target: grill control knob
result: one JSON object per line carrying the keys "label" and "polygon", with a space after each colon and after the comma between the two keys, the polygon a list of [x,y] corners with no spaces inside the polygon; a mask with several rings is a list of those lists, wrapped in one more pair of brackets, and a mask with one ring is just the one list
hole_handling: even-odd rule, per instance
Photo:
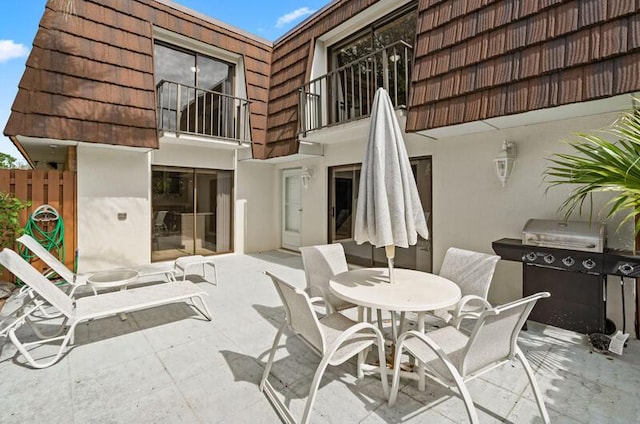
{"label": "grill control knob", "polygon": [[547,264],[551,264],[555,261],[555,257],[551,254],[546,254],[543,259]]}
{"label": "grill control knob", "polygon": [[571,257],[569,256],[562,259],[562,262],[565,266],[570,267],[574,265],[575,264],[575,260]]}
{"label": "grill control knob", "polygon": [[629,275],[633,270],[635,268],[631,265],[627,263],[623,264],[618,267],[618,271],[625,275]]}
{"label": "grill control knob", "polygon": [[526,255],[526,259],[533,262],[534,261],[537,259],[537,256],[535,252],[531,252]]}
{"label": "grill control knob", "polygon": [[589,270],[594,268],[596,265],[596,263],[590,258],[582,262],[582,264],[585,268]]}

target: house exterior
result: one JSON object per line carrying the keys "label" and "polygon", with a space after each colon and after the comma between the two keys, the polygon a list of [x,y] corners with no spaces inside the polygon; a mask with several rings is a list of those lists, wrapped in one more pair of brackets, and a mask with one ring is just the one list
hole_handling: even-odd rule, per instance
{"label": "house exterior", "polygon": [[[54,1],[47,4],[5,132],[34,166],[77,167],[80,271],[169,259],[182,255],[256,251],[341,241],[351,262],[368,266],[384,260],[384,251],[353,243],[352,233],[360,167],[366,142],[370,105],[376,87],[385,86],[395,103],[432,237],[398,253],[397,265],[436,272],[449,245],[490,253],[492,241],[504,237],[519,237],[527,218],[559,218],[558,207],[566,197],[569,188],[548,189],[542,177],[549,155],[569,149],[558,140],[570,138],[572,133],[608,127],[620,111],[632,108],[631,94],[640,89],[640,9],[636,2],[620,0],[594,1],[560,0],[335,0],[272,43],[166,0],[77,0],[75,16],[65,18]],[[521,264],[500,262],[489,297],[496,302],[511,300],[521,295]],[[504,186],[496,176],[494,160],[505,140],[515,145],[517,156],[515,168]],[[609,245],[629,249],[633,244],[631,228],[609,223]],[[597,197],[596,207],[607,201]]]}

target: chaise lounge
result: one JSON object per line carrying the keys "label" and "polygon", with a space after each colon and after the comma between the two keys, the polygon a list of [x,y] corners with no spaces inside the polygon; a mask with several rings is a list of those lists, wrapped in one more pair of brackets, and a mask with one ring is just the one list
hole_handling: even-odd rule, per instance
{"label": "chaise lounge", "polygon": [[[21,308],[15,321],[0,331],[0,336],[8,336],[30,365],[36,368],[46,368],[56,363],[62,355],[68,343],[72,340],[75,328],[80,323],[99,318],[180,302],[185,302],[202,314],[207,320],[211,321],[211,314],[203,298],[207,293],[188,280],[165,283],[74,299],[50,281],[15,252],[6,248],[0,254],[0,264],[32,289],[38,296]],[[30,317],[46,302],[60,312],[64,318],[57,332],[49,336],[43,335],[34,324]],[[49,362],[41,362],[35,360],[28,351],[29,346],[46,344],[58,340],[62,340],[59,350]],[[26,322],[41,340],[27,343],[20,342],[15,331]],[[66,328],[66,335],[61,335]],[[199,305],[194,302],[197,297]]]}

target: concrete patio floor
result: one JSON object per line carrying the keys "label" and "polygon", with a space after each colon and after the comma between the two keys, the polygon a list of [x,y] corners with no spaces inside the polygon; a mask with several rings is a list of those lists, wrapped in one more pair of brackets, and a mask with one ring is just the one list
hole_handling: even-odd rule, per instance
{"label": "concrete patio floor", "polygon": [[[279,419],[267,398],[257,389],[273,339],[285,315],[270,279],[261,273],[267,269],[303,288],[304,282],[301,258],[297,255],[276,251],[250,255],[231,255],[215,258],[220,281],[217,287],[197,277],[191,278],[211,294],[207,299],[214,321],[206,321],[185,304],[177,304],[129,314],[126,321],[114,316],[78,326],[75,343],[55,366],[41,370],[30,369],[8,339],[0,339],[0,423],[279,423]],[[583,335],[532,323],[520,339],[520,344],[534,369],[553,423],[640,423],[640,340],[630,340],[623,357],[592,353]],[[329,369],[322,381],[312,415],[313,423],[438,423],[467,422],[463,401],[454,393],[428,380],[425,392],[418,391],[414,381],[405,381],[394,408],[388,407],[378,378],[369,375],[359,382],[355,377],[355,359],[342,366]],[[516,361],[468,384],[482,423],[542,423],[523,369]],[[283,341],[274,365],[271,381],[290,407],[295,417],[300,417],[318,359],[296,338],[290,337]],[[49,345],[36,351],[36,358],[47,354]],[[11,300],[2,313],[10,312]]]}

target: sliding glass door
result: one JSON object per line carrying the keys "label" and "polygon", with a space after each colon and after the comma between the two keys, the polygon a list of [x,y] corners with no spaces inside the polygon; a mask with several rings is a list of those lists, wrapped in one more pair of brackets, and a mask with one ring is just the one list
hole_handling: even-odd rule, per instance
{"label": "sliding glass door", "polygon": [[[346,256],[349,263],[370,267],[375,266],[385,267],[387,263],[384,248],[376,248],[368,243],[357,245],[354,240],[354,230],[361,164],[332,167],[329,171],[330,184],[329,189],[329,242],[340,242],[344,247]],[[426,240],[419,236],[418,244],[405,249],[400,248],[396,249],[396,258],[395,263],[397,267],[427,271],[432,271],[431,238]],[[430,231],[431,227],[430,213],[432,204],[431,189],[431,158],[420,158],[410,160],[420,197]]]}
{"label": "sliding glass door", "polygon": [[179,257],[197,254],[206,255],[233,251],[232,234],[232,220],[233,176],[232,171],[218,170],[208,170],[154,166],[152,172],[152,230],[151,251],[152,261],[170,260]]}

